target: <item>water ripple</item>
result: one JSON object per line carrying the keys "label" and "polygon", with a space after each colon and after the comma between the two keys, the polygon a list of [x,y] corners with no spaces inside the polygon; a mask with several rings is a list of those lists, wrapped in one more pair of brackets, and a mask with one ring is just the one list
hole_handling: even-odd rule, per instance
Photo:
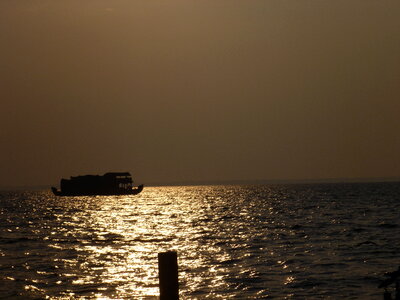
{"label": "water ripple", "polygon": [[157,253],[168,250],[178,250],[180,273],[180,291],[182,299],[234,299],[363,298],[381,298],[381,291],[376,288],[383,273],[396,268],[399,261],[399,234],[400,185],[396,183],[380,184],[348,184],[166,187],[149,188],[135,197],[118,196],[57,198],[46,192],[9,192],[0,194],[0,298],[96,299],[158,299]]}

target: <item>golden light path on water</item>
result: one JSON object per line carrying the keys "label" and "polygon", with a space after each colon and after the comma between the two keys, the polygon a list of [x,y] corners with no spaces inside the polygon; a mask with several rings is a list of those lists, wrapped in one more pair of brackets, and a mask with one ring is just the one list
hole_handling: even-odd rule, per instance
{"label": "golden light path on water", "polygon": [[[227,261],[231,259],[228,251],[221,251],[221,247],[199,243],[198,237],[204,238],[204,234],[214,231],[203,224],[196,226],[200,219],[212,217],[211,209],[207,203],[196,199],[193,188],[187,187],[176,188],[160,187],[148,188],[140,196],[81,197],[67,198],[63,200],[66,205],[77,206],[69,216],[58,216],[65,220],[59,230],[64,231],[64,235],[76,239],[77,243],[75,250],[78,256],[58,261],[68,271],[64,275],[73,279],[71,289],[65,292],[65,296],[79,298],[79,293],[76,293],[76,286],[82,286],[87,294],[91,284],[96,291],[91,297],[106,299],[125,298],[129,297],[155,299],[159,297],[157,254],[165,251],[174,250],[178,252],[180,285],[185,287],[186,291],[194,290],[204,283],[202,278],[193,276],[189,270],[194,269],[205,271],[213,279],[206,283],[212,286],[221,285],[224,275],[214,267],[209,268],[206,260],[211,256],[219,261]],[[63,244],[55,242],[52,247],[63,248]],[[202,194],[197,197],[204,197],[204,188]],[[232,272],[231,268],[224,273]],[[219,298],[216,294],[212,298]],[[226,299],[226,295],[220,297]]]}

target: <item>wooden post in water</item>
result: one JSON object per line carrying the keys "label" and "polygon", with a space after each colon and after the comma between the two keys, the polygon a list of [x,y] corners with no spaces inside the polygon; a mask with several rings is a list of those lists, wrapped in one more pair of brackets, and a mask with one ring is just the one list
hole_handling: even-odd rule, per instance
{"label": "wooden post in water", "polygon": [[160,300],[178,300],[179,298],[178,268],[177,257],[177,252],[173,251],[169,251],[167,252],[159,253],[158,256],[159,280],[160,296]]}

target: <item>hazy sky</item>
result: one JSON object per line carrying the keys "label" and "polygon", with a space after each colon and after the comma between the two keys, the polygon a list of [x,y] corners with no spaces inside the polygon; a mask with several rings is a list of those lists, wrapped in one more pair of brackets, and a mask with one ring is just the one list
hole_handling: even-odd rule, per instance
{"label": "hazy sky", "polygon": [[35,0],[0,0],[0,186],[51,184],[71,175],[112,171],[130,171],[138,183],[202,180],[346,178],[400,176],[400,1],[368,0],[212,0],[125,0]]}

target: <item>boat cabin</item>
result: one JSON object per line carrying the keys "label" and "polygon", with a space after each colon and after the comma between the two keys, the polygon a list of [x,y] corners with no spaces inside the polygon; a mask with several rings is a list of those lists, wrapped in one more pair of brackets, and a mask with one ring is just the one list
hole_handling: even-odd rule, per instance
{"label": "boat cabin", "polygon": [[129,172],[112,172],[101,175],[94,175],[72,176],[68,179],[61,179],[60,187],[63,193],[76,194],[106,194],[121,193],[125,191],[131,191],[133,183],[131,176]]}

